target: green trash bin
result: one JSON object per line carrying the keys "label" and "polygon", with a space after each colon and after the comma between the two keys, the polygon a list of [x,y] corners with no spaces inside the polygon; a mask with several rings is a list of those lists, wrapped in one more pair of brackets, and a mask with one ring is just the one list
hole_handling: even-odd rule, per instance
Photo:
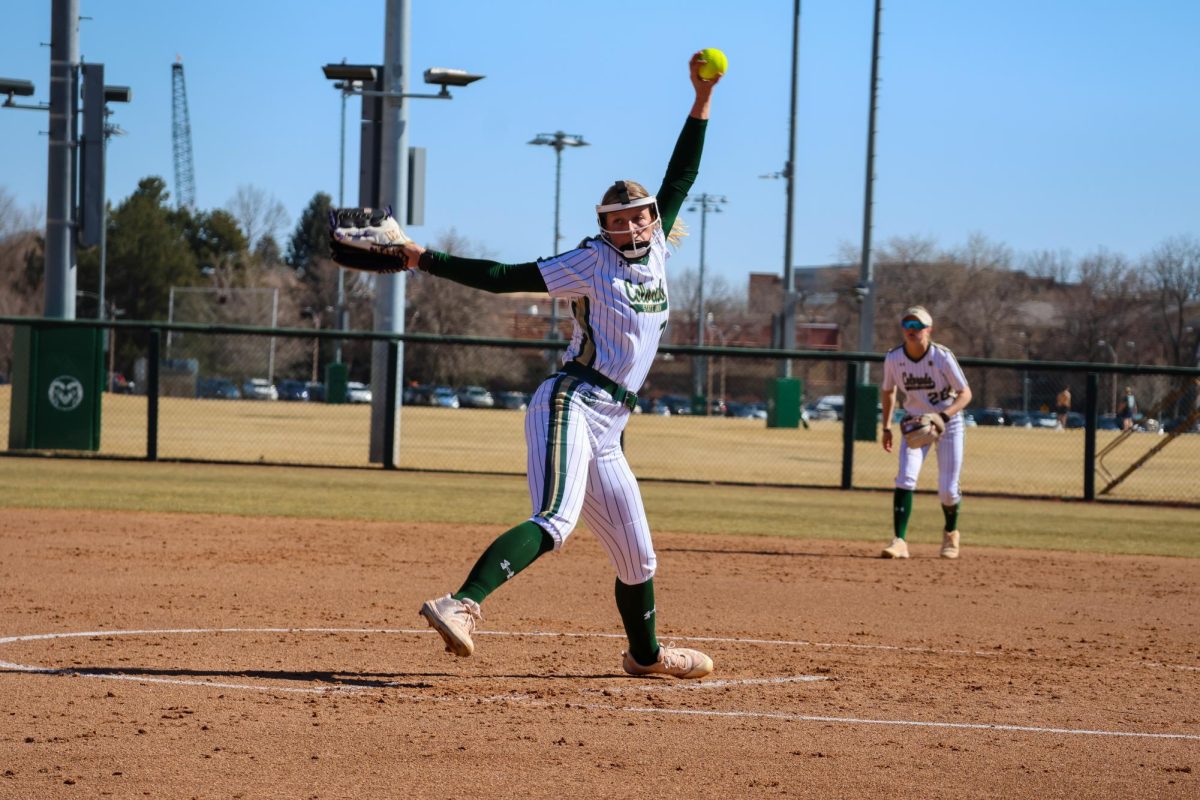
{"label": "green trash bin", "polygon": [[102,330],[93,328],[17,326],[14,330],[12,390],[8,449],[73,450],[99,451],[104,361]]}
{"label": "green trash bin", "polygon": [[876,441],[879,397],[879,387],[875,385],[857,385],[856,390],[856,402],[854,426],[854,441]]}
{"label": "green trash bin", "polygon": [[341,404],[347,402],[348,384],[348,366],[344,363],[333,362],[326,365],[325,374],[325,402]]}
{"label": "green trash bin", "polygon": [[798,378],[774,378],[767,382],[767,428],[799,428],[801,421],[801,400],[803,393],[803,382]]}

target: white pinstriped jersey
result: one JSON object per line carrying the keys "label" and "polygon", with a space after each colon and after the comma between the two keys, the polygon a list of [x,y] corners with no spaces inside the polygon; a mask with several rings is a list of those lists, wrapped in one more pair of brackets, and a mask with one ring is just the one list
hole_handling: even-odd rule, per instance
{"label": "white pinstriped jersey", "polygon": [[959,393],[969,385],[953,353],[943,345],[932,343],[921,360],[914,361],[901,346],[889,351],[885,358],[881,390],[884,394],[897,387],[904,392],[903,406],[906,412],[913,415],[936,413],[951,405]]}
{"label": "white pinstriped jersey", "polygon": [[668,316],[666,261],[670,254],[660,225],[655,227],[646,264],[627,261],[616,249],[600,239],[587,239],[578,249],[538,262],[550,296],[571,299],[575,329],[562,360],[578,360],[635,393],[640,389],[653,362]]}

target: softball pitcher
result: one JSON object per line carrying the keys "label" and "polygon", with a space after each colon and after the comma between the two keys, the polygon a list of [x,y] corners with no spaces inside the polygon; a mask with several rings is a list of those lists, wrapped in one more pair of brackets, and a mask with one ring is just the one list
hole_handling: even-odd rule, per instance
{"label": "softball pitcher", "polygon": [[653,583],[656,557],[638,485],[620,446],[621,435],[651,365],[668,318],[667,247],[683,234],[671,229],[698,171],[713,89],[720,77],[704,81],[697,72],[704,59],[696,52],[688,63],[695,97],[656,196],[634,181],[616,181],[596,208],[601,233],[571,251],[535,263],[513,264],[458,258],[407,242],[398,260],[429,273],[492,292],[541,291],[570,300],[575,328],[560,369],[537,389],[528,408],[525,427],[531,517],[499,536],[483,553],[458,591],[423,603],[420,612],[456,656],[470,656],[474,650],[473,635],[483,599],[546,552],[561,549],[582,515],[600,540],[616,572],[616,604],[629,641],[622,668],[631,675],[660,674],[699,679],[713,671],[712,659],[697,650],[659,646]]}
{"label": "softball pitcher", "polygon": [[959,481],[962,467],[964,427],[960,412],[970,403],[972,394],[962,370],[949,348],[932,342],[933,319],[924,306],[914,306],[905,310],[900,321],[905,344],[888,352],[885,360],[882,386],[883,450],[891,452],[894,444],[892,416],[898,388],[904,392],[903,408],[908,415],[937,414],[945,424],[945,429],[934,445],[910,449],[904,437],[900,437],[899,468],[895,484],[893,509],[894,539],[882,552],[883,558],[909,558],[906,535],[919,473],[930,448],[936,446],[939,474],[938,487],[945,523],[940,556],[949,559],[958,558],[960,539],[957,522],[961,496]]}

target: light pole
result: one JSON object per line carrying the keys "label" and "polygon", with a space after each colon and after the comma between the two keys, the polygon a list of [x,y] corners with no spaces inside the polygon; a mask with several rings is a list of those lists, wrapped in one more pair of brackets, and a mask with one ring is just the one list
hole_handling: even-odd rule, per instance
{"label": "light pole", "polygon": [[[342,80],[334,83],[334,88],[338,89],[341,97],[340,141],[339,154],[339,179],[338,208],[344,208],[346,121],[346,107],[348,98],[357,90],[361,89],[363,83],[359,80]],[[337,329],[345,331],[348,327],[346,318],[345,297],[345,269],[339,265],[337,274],[335,320]],[[342,340],[334,341],[334,363],[342,363]]]}
{"label": "light pole", "polygon": [[[726,404],[726,358],[723,352],[719,362],[720,377],[719,382],[719,403],[724,411]],[[715,324],[714,314],[710,311],[707,315],[707,325],[712,328],[719,338],[722,348],[727,347],[727,337],[724,331],[720,327]],[[734,325],[731,329],[731,333],[737,333],[740,329],[740,325]],[[711,376],[710,374],[709,388],[711,394]]]}
{"label": "light pole", "polygon": [[[706,219],[709,212],[722,214],[720,206],[728,202],[725,197],[703,193],[694,201],[694,205],[688,208],[689,213],[699,210],[701,214],[701,226],[697,313],[697,346],[703,346],[706,315],[704,308],[704,292],[706,244]],[[707,358],[697,355],[693,368],[693,397],[701,396],[704,375],[707,371]],[[707,415],[708,409],[706,395],[705,400]]]}
{"label": "light pole", "polygon": [[[861,303],[860,310],[859,351],[868,353],[874,349],[875,302],[874,265],[872,251],[872,232],[874,175],[879,53],[882,5],[882,0],[875,0],[871,64],[864,201],[863,226],[859,282],[856,288]],[[864,385],[870,384],[870,362],[863,362],[860,367],[859,381]]]}
{"label": "light pole", "polygon": [[[1117,376],[1115,372],[1111,376],[1112,383],[1111,390],[1111,410],[1115,415],[1117,408]],[[1104,339],[1098,341],[1098,346],[1107,348],[1112,357],[1112,361],[1114,365],[1118,363],[1118,356],[1116,350]]]}
{"label": "light pole", "polygon": [[[551,255],[558,255],[561,240],[560,227],[560,204],[562,151],[567,147],[582,147],[591,144],[583,140],[583,135],[567,134],[562,131],[551,133],[540,133],[527,144],[550,146],[555,150],[556,156],[554,235]],[[550,329],[546,338],[554,340],[558,339],[557,297],[551,297]]]}
{"label": "light pole", "polygon": [[[345,207],[344,193],[345,175],[346,117],[347,100],[350,96],[362,93],[364,83],[374,86],[381,68],[374,65],[348,65],[344,58],[341,64],[324,64],[323,71],[327,79],[335,80],[333,87],[339,91],[341,99],[338,208]],[[345,271],[339,264],[337,273],[336,296],[335,329],[344,330],[348,329],[345,301]],[[342,360],[342,340],[334,341],[334,362],[340,364]]]}
{"label": "light pole", "polygon": [[1023,385],[1023,412],[1027,416],[1029,412],[1029,395],[1030,385],[1028,367],[1028,361],[1030,357],[1030,349],[1028,333],[1022,330],[1018,334],[1022,342],[1023,349],[1026,365],[1023,371],[1022,383]]}

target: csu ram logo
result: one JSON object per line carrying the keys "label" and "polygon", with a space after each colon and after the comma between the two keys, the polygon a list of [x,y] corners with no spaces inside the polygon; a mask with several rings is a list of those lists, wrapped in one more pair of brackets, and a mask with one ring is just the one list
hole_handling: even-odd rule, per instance
{"label": "csu ram logo", "polygon": [[50,383],[48,393],[49,402],[56,410],[65,412],[74,410],[82,403],[84,392],[82,384],[72,376],[64,375],[56,378]]}

